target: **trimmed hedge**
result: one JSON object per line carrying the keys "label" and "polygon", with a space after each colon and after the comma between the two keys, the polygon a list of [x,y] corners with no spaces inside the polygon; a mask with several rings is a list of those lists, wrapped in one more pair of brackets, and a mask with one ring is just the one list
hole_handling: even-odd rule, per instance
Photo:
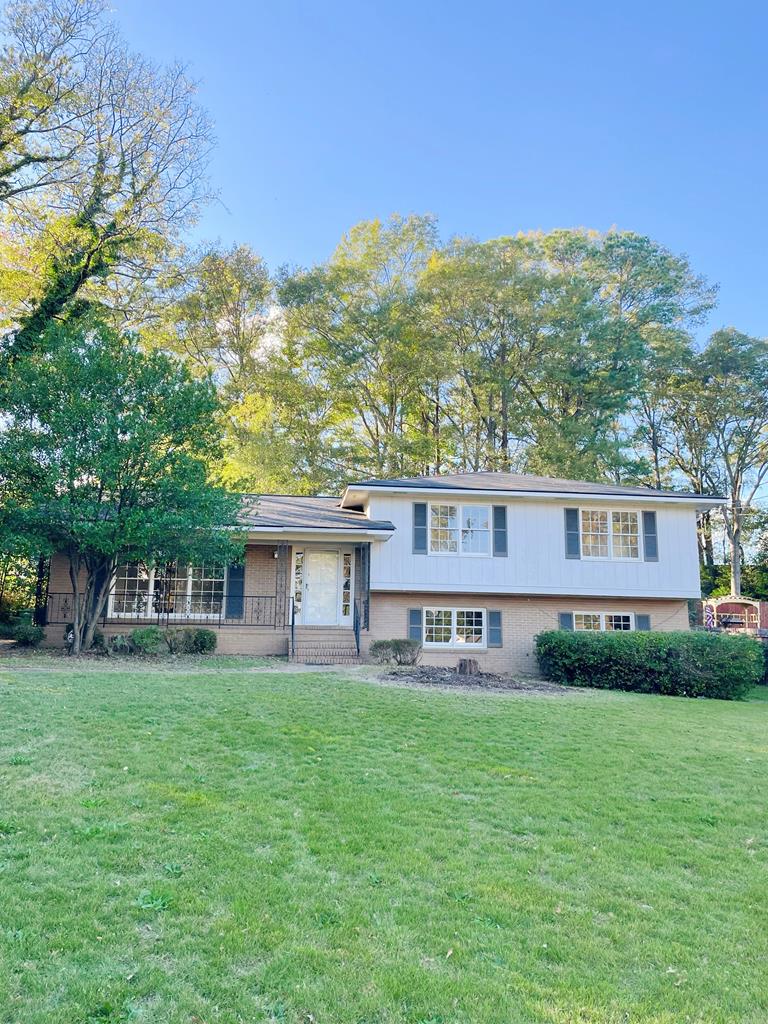
{"label": "trimmed hedge", "polygon": [[412,666],[417,664],[421,655],[421,645],[419,641],[410,639],[375,640],[370,646],[369,653],[372,659],[379,664],[394,663],[400,666]]}
{"label": "trimmed hedge", "polygon": [[752,687],[760,682],[763,674],[763,653],[760,643],[751,637],[702,632],[575,632],[558,630],[543,633],[536,637],[536,651],[541,671],[545,678],[566,685],[694,697],[742,699]]}

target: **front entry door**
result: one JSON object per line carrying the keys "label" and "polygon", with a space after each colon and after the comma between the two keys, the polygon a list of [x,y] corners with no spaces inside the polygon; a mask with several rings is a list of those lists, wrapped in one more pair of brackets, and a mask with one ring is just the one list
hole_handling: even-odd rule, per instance
{"label": "front entry door", "polygon": [[305,555],[304,576],[304,623],[308,625],[335,625],[338,621],[339,591],[338,568],[338,551],[308,550]]}

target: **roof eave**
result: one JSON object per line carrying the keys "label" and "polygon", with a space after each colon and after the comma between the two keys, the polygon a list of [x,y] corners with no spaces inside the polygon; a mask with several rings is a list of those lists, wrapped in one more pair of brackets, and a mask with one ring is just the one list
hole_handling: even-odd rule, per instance
{"label": "roof eave", "polygon": [[326,539],[352,539],[364,537],[381,541],[386,541],[391,537],[395,529],[393,525],[375,528],[365,527],[332,527],[258,526],[247,525],[240,528],[249,536],[254,535],[262,538],[296,536],[300,539],[315,537]]}
{"label": "roof eave", "polygon": [[509,498],[562,501],[569,500],[604,502],[626,501],[638,504],[659,503],[663,504],[694,505],[697,510],[704,511],[724,505],[728,501],[725,497],[681,493],[677,494],[639,493],[626,493],[571,491],[556,491],[529,489],[525,490],[513,490],[490,488],[447,487],[443,486],[365,483],[348,485],[340,502],[341,508],[345,507],[348,496],[355,495],[366,497],[373,491],[381,493],[456,496],[473,495],[503,496]]}

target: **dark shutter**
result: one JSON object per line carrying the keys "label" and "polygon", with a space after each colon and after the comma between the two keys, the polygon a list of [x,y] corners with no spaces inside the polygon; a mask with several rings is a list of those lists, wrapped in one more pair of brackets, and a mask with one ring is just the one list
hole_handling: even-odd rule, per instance
{"label": "dark shutter", "polygon": [[413,553],[423,554],[427,553],[427,503],[413,503]]}
{"label": "dark shutter", "polygon": [[637,614],[635,617],[635,627],[637,631],[651,631],[651,620],[649,614]]}
{"label": "dark shutter", "polygon": [[408,639],[417,641],[422,644],[422,612],[420,608],[408,609]]}
{"label": "dark shutter", "polygon": [[559,615],[559,628],[563,630],[574,631],[574,615],[570,612],[561,612]]}
{"label": "dark shutter", "polygon": [[579,510],[576,508],[565,508],[564,513],[565,535],[565,554],[567,559],[580,559],[580,537]]}
{"label": "dark shutter", "polygon": [[492,510],[493,516],[493,556],[498,557],[506,557],[508,553],[507,532],[507,510],[506,506],[493,506]]}
{"label": "dark shutter", "polygon": [[490,610],[487,612],[488,622],[488,632],[487,647],[500,648],[503,646],[502,639],[502,614],[500,610]]}
{"label": "dark shutter", "polygon": [[644,550],[644,559],[647,561],[658,561],[657,517],[655,511],[643,511],[642,515]]}
{"label": "dark shutter", "polygon": [[244,564],[231,564],[228,569],[226,598],[225,617],[236,619],[243,617],[244,609],[244,574],[245,568]]}

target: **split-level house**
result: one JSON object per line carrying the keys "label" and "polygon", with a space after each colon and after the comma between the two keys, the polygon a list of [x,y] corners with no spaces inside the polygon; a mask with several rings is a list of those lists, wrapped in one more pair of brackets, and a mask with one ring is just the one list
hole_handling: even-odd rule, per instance
{"label": "split-level house", "polygon": [[[700,596],[695,512],[721,505],[719,498],[677,492],[491,472],[397,479],[371,479],[348,485],[341,497],[243,496],[241,523],[248,536],[242,564],[146,567],[136,562],[121,566],[107,606],[103,630],[112,634],[150,623],[166,626],[198,624],[217,630],[219,652],[291,656],[311,663],[364,659],[373,640],[409,637],[422,643],[424,663],[455,665],[460,657],[473,657],[487,671],[536,672],[533,638],[543,630],[687,630],[688,600]],[[46,615],[49,641],[60,642],[63,626],[71,617],[67,561],[58,555],[52,559]]]}

